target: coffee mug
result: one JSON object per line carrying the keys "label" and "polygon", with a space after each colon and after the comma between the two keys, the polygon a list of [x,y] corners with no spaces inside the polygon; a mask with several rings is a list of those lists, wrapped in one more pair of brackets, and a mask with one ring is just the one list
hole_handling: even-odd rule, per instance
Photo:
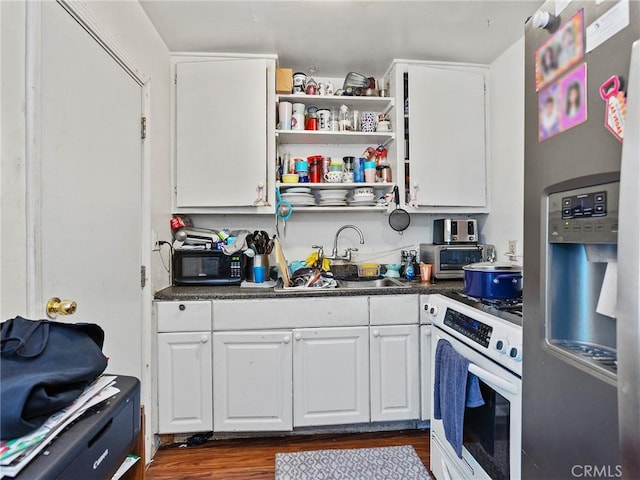
{"label": "coffee mug", "polygon": [[376,131],[380,132],[381,131],[391,131],[391,127],[390,122],[385,120],[386,121],[379,121],[376,127]]}
{"label": "coffee mug", "polygon": [[354,173],[352,172],[344,172],[343,175],[343,180],[342,178],[343,183],[353,183],[354,181]]}
{"label": "coffee mug", "polygon": [[325,182],[330,183],[341,183],[343,179],[343,172],[341,171],[331,171],[324,174],[324,178]]}
{"label": "coffee mug", "polygon": [[304,115],[305,113],[306,105],[303,103],[293,103],[292,106],[292,114],[300,114]]}
{"label": "coffee mug", "polygon": [[361,130],[364,132],[375,132],[375,124],[376,114],[373,112],[363,112],[361,116]]}
{"label": "coffee mug", "polygon": [[279,105],[279,110],[280,130],[291,130],[292,105],[291,102],[282,101]]}

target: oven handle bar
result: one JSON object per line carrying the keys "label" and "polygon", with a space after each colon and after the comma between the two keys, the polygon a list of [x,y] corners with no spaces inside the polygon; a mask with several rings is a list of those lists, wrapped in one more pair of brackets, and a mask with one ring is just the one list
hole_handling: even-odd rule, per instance
{"label": "oven handle bar", "polygon": [[502,389],[514,395],[518,395],[518,390],[517,386],[501,378],[496,375],[491,373],[472,363],[467,367],[469,372],[474,374],[487,383],[490,383],[497,387]]}

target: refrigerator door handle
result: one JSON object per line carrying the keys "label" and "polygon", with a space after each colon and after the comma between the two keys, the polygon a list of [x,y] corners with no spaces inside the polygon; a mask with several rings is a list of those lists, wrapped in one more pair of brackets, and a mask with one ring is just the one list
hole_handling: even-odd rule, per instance
{"label": "refrigerator door handle", "polygon": [[640,440],[638,434],[640,427],[640,311],[638,303],[640,296],[640,96],[640,39],[633,43],[627,94],[627,108],[621,159],[618,246],[618,288],[616,309],[617,313],[618,397],[618,418],[620,451],[622,462],[622,473],[625,478],[640,478]]}

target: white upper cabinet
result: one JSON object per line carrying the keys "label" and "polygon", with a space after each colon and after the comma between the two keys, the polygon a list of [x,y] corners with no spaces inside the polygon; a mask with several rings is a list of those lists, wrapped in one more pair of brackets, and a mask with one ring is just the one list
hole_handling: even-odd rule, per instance
{"label": "white upper cabinet", "polygon": [[262,58],[228,59],[222,58],[193,61],[179,61],[175,63],[175,205],[177,209],[217,208],[231,210],[240,207],[256,209],[256,201],[259,196],[258,189],[261,184],[268,199],[269,148],[272,143],[267,134],[273,118],[268,101],[273,82],[274,60]]}
{"label": "white upper cabinet", "polygon": [[411,184],[418,184],[417,201],[420,206],[448,206],[481,207],[486,205],[485,156],[485,127],[484,72],[475,70],[468,71],[411,65],[409,71],[409,154]]}
{"label": "white upper cabinet", "polygon": [[487,68],[452,64],[409,63],[405,64],[395,64],[392,70],[392,78],[395,83],[394,94],[398,97],[397,104],[402,105],[401,97],[406,101],[404,108],[396,110],[396,121],[405,120],[405,143],[398,146],[398,163],[404,165],[407,173],[406,192],[406,203],[416,211],[437,212],[484,213],[488,211],[487,194],[487,126],[485,92]]}

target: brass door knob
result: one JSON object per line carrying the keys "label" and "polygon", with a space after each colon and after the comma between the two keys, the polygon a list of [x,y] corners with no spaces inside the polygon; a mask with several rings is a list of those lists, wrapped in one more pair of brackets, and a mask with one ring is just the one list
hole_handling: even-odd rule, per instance
{"label": "brass door knob", "polygon": [[62,300],[57,297],[53,297],[48,300],[46,307],[46,313],[49,318],[54,319],[59,315],[65,316],[74,314],[77,309],[77,302],[70,300]]}

